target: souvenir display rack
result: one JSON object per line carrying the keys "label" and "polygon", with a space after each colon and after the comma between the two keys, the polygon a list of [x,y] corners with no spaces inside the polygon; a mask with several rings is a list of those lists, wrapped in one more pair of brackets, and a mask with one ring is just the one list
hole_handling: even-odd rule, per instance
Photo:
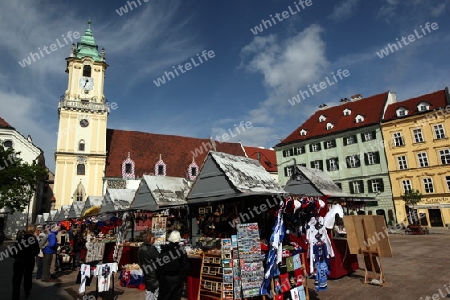
{"label": "souvenir display rack", "polygon": [[223,274],[221,260],[221,255],[219,251],[215,252],[202,253],[202,261],[200,273],[200,286],[197,300],[218,299],[222,299],[222,290]]}

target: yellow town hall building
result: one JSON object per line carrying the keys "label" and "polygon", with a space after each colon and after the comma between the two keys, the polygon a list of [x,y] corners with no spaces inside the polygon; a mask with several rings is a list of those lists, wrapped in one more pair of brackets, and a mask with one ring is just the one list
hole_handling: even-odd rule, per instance
{"label": "yellow town hall building", "polygon": [[418,190],[422,195],[422,200],[414,207],[417,211],[421,224],[427,226],[445,226],[450,223],[450,100],[448,88],[447,89],[389,105],[382,123],[383,138],[386,142],[385,149],[388,161],[389,175],[392,187],[393,198],[395,205],[398,223],[406,223],[407,213],[402,197],[406,190]]}

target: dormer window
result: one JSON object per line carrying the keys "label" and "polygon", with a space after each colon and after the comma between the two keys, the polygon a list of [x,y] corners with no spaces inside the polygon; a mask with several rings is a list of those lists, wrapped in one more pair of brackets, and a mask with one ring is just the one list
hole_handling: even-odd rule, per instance
{"label": "dormer window", "polygon": [[403,107],[401,107],[397,109],[396,112],[397,117],[399,117],[406,116],[408,114],[408,110],[405,108]]}
{"label": "dormer window", "polygon": [[128,156],[127,157],[122,163],[122,178],[130,179],[134,179],[135,177],[135,162],[131,159],[130,154],[130,152],[128,152]]}
{"label": "dormer window", "polygon": [[91,66],[89,65],[84,65],[83,68],[83,77],[91,77]]}
{"label": "dormer window", "polygon": [[361,115],[357,115],[355,119],[356,124],[357,123],[360,123],[364,121],[364,117]]}
{"label": "dormer window", "polygon": [[351,115],[351,110],[347,108],[343,110],[343,115],[345,116],[347,116]]}
{"label": "dormer window", "polygon": [[300,131],[300,135],[302,136],[306,136],[307,131],[303,129]]}
{"label": "dormer window", "polygon": [[418,111],[420,112],[427,111],[430,109],[430,104],[428,102],[424,102],[424,101],[418,104],[420,105],[416,106],[418,107]]}
{"label": "dormer window", "polygon": [[334,126],[332,123],[327,123],[326,128],[327,130],[331,130]]}
{"label": "dormer window", "polygon": [[326,119],[327,118],[323,115],[322,114],[319,118],[319,122],[324,122]]}
{"label": "dormer window", "polygon": [[189,180],[195,180],[195,179],[198,174],[199,167],[198,166],[195,162],[193,157],[192,163],[188,166],[187,171]]}
{"label": "dormer window", "polygon": [[155,165],[155,175],[160,176],[166,176],[166,165],[163,161],[160,154],[160,158],[159,160]]}

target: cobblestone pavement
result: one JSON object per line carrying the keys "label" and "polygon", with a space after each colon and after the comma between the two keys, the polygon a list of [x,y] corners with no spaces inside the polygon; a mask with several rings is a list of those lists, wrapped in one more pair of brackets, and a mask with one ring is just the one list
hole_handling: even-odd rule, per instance
{"label": "cobblestone pavement", "polygon": [[[337,300],[342,299],[381,300],[388,299],[409,300],[413,299],[428,300],[450,299],[445,297],[450,291],[450,230],[446,229],[432,230],[430,235],[420,236],[414,236],[399,234],[391,234],[390,239],[394,258],[382,258],[382,264],[385,274],[386,284],[382,287],[362,283],[365,272],[361,269],[348,276],[335,280],[330,280],[328,290],[317,293],[310,287],[315,283],[312,279],[308,280],[310,288],[310,300],[316,299],[325,300],[330,299]],[[69,299],[83,299],[77,292],[79,286],[75,284],[76,276],[75,271],[59,274],[58,282],[52,283],[45,283],[36,280],[29,300],[54,299],[62,300]],[[12,259],[9,258],[0,262],[0,299],[10,299],[11,291],[11,285]],[[144,292],[137,289],[125,288],[120,286],[117,279],[115,285],[115,299],[144,299]],[[87,288],[87,295],[92,295],[96,289],[92,286]],[[105,295],[100,299],[114,299]],[[365,267],[360,261],[360,268]],[[90,300],[95,298],[84,298]],[[2,246],[1,251],[6,247]]]}

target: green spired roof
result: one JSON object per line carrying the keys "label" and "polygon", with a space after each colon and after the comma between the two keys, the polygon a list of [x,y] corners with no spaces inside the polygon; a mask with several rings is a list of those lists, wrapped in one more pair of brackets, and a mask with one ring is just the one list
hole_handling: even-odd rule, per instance
{"label": "green spired roof", "polygon": [[98,45],[96,45],[94,37],[90,28],[91,23],[92,23],[90,19],[88,22],[88,27],[78,43],[74,54],[75,54],[77,58],[81,59],[84,57],[89,56],[97,62],[101,62],[104,61],[104,56],[99,53],[98,49]]}

